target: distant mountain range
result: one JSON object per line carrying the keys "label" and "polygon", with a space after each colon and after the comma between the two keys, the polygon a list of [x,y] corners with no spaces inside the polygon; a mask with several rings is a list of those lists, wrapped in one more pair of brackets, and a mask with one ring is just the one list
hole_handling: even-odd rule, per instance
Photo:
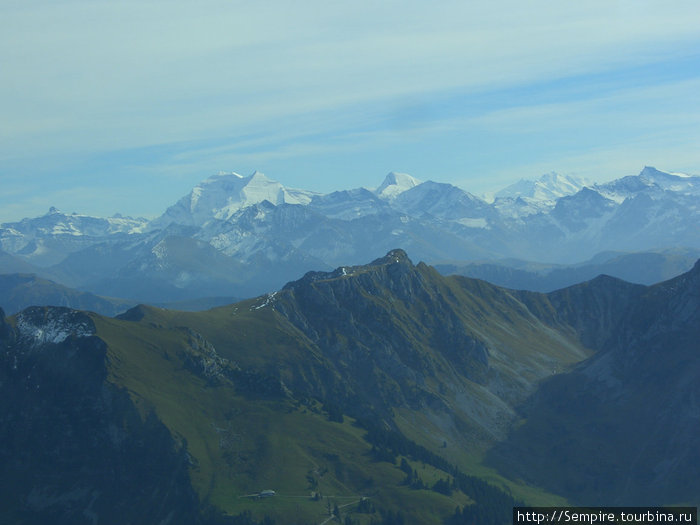
{"label": "distant mountain range", "polygon": [[30,306],[42,305],[61,306],[98,312],[104,315],[116,315],[135,305],[124,300],[100,297],[90,293],[78,291],[48,280],[42,279],[33,274],[20,274],[0,274],[0,307],[8,313],[13,314]]}
{"label": "distant mountain range", "polygon": [[465,261],[496,261],[504,258],[562,264],[576,264],[608,250],[636,252],[683,248],[700,250],[700,177],[666,173],[647,166],[638,176],[624,177],[605,184],[588,186],[574,178],[549,173],[536,182],[522,181],[498,193],[491,203],[450,184],[420,181],[406,174],[390,173],[376,190],[361,188],[324,194],[288,188],[258,172],[246,177],[234,173],[213,176],[204,181],[153,221],[123,217],[100,218],[64,214],[52,208],[45,216],[0,225],[0,273],[33,273],[61,284],[100,295],[154,303],[191,300],[209,296],[248,297],[275,289],[309,269],[327,271],[341,264],[357,264],[398,245],[425,262],[463,266]]}
{"label": "distant mountain range", "polygon": [[[330,272],[310,272],[273,293],[203,312],[181,312],[140,305],[115,318],[58,307],[32,307],[0,320],[0,506],[7,523],[182,523],[203,525],[330,522],[334,511],[341,523],[510,524],[512,508],[518,501],[534,505],[697,505],[700,492],[700,434],[698,406],[700,378],[700,262],[680,277],[648,287],[604,276],[548,294],[510,290],[463,276],[443,276],[425,263],[414,265],[403,250],[394,250],[366,265],[342,265]],[[264,490],[275,490],[274,497],[251,499]]]}
{"label": "distant mountain range", "polygon": [[700,249],[670,249],[654,252],[623,253],[619,252],[602,252],[591,260],[572,265],[559,265],[509,259],[497,261],[477,261],[461,264],[435,264],[436,269],[445,275],[456,274],[482,279],[497,285],[513,289],[549,292],[589,280],[603,274],[622,279],[634,283],[650,285],[669,279],[690,270],[700,256]]}
{"label": "distant mountain range", "polygon": [[562,197],[575,194],[586,186],[592,186],[589,182],[574,177],[562,175],[553,172],[544,175],[535,181],[522,179],[515,183],[499,191],[495,194],[495,198],[504,200],[521,198],[526,201],[530,201],[534,203],[553,202]]}

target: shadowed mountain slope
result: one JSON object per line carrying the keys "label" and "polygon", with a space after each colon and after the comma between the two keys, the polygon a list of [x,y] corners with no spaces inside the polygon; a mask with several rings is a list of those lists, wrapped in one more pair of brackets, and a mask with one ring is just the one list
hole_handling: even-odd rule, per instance
{"label": "shadowed mountain slope", "polygon": [[[682,484],[681,462],[695,460],[696,391],[684,385],[697,384],[698,268],[680,278],[649,288],[605,277],[549,294],[507,290],[472,278],[443,276],[425,264],[414,265],[403,250],[393,250],[368,265],[342,266],[331,272],[311,272],[277,292],[203,312],[183,312],[138,305],[116,319],[59,308],[28,309],[4,321],[0,327],[0,393],[12,423],[4,426],[4,458],[41,456],[24,475],[17,465],[1,475],[3,486],[14,486],[6,501],[11,517],[56,512],[86,524],[94,511],[103,523],[113,523],[108,512],[130,498],[130,481],[143,476],[135,508],[152,505],[154,521],[167,520],[170,497],[178,499],[177,516],[199,516],[211,523],[226,523],[222,513],[257,521],[269,516],[279,523],[321,523],[335,503],[354,502],[341,515],[364,525],[401,513],[410,522],[440,524],[459,508],[476,516],[493,515],[495,524],[509,520],[513,497],[537,504],[563,504],[552,493],[563,492],[573,501],[585,501],[606,486],[610,500],[646,504],[644,487],[658,487],[661,479],[668,483],[662,501],[685,501],[692,498]],[[104,469],[124,468],[123,485],[108,496],[85,464],[92,455],[104,448]],[[496,443],[491,460],[503,470],[500,477],[477,462]],[[152,454],[154,478],[139,473],[140,454]],[[260,502],[243,497],[268,488],[278,495]],[[640,444],[628,445],[646,424],[652,430]],[[85,458],[69,444],[90,442]],[[466,474],[488,475],[498,488]],[[175,484],[163,493],[160,473]],[[85,384],[80,403],[69,393]],[[527,421],[520,421],[523,402],[528,412]],[[310,498],[313,491],[336,499]],[[649,485],[649,471],[662,478]],[[674,409],[660,416],[663,402]],[[24,481],[30,477],[42,481],[32,486]],[[67,428],[56,434],[46,429]]]}
{"label": "shadowed mountain slope", "polygon": [[89,315],[64,308],[29,308],[7,323],[0,310],[0,448],[0,506],[3,523],[50,523],[61,524],[92,523],[158,523],[166,520],[175,524],[197,523],[198,501],[189,481],[186,451],[174,442],[168,429],[150,412],[141,416],[128,392],[118,385],[105,380],[108,373],[107,345],[95,334],[95,325]]}
{"label": "shadowed mountain slope", "polygon": [[[600,351],[570,372],[546,381],[525,407],[523,424],[492,451],[491,459],[502,471],[560,492],[576,502],[583,504],[635,505],[642,500],[651,505],[674,503],[698,503],[700,472],[700,404],[700,262],[687,274],[651,287],[639,287],[605,278],[607,289],[616,306],[609,317],[596,314],[595,305],[585,298],[587,285],[582,285],[551,294],[550,299],[579,330],[584,340]],[[581,317],[570,310],[576,301],[591,305]]]}

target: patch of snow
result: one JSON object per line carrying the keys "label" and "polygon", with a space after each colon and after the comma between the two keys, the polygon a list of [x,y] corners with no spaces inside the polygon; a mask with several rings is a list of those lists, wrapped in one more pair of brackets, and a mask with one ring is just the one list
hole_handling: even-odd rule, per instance
{"label": "patch of snow", "polygon": [[264,210],[260,208],[257,212],[255,216],[255,220],[261,221],[265,219],[266,215],[266,214]]}
{"label": "patch of snow", "polygon": [[167,255],[167,249],[165,241],[161,241],[155,245],[151,250],[154,256],[159,260],[164,260]]}
{"label": "patch of snow", "polygon": [[538,201],[534,199],[523,197],[512,198],[511,196],[504,198],[498,198],[494,201],[493,206],[498,212],[501,217],[507,219],[522,219],[535,214],[551,211],[555,207],[555,202],[549,201]]}
{"label": "patch of snow", "polygon": [[36,309],[29,309],[18,314],[16,326],[21,337],[30,340],[35,347],[45,343],[60,343],[66,340],[69,336],[84,337],[94,335],[94,328],[87,318],[76,322],[73,310],[48,308],[41,322],[36,322],[35,317]]}
{"label": "patch of snow", "polygon": [[258,310],[268,306],[272,303],[277,293],[276,291],[267,294],[263,297],[263,301],[261,304],[255,305],[250,308],[251,312],[253,310]]}
{"label": "patch of snow", "polygon": [[677,177],[682,178],[691,178],[694,176],[685,173],[677,172],[666,172]]}

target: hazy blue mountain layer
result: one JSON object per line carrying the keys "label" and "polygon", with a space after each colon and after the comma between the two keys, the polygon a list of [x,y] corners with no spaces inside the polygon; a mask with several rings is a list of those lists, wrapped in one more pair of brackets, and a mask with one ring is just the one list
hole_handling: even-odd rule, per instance
{"label": "hazy blue mountain layer", "polygon": [[[376,190],[360,188],[323,194],[287,188],[257,171],[246,178],[234,173],[213,176],[203,181],[157,218],[150,221],[119,216],[103,218],[64,214],[53,208],[45,216],[0,225],[0,273],[34,273],[67,286],[101,295],[122,297],[139,302],[161,303],[213,296],[249,297],[277,289],[308,269],[327,271],[344,264],[360,264],[399,245],[417,259],[429,262],[517,259],[544,263],[574,265],[607,251],[653,252],[684,247],[690,250],[700,250],[699,213],[700,177],[666,173],[647,166],[636,176],[624,177],[605,184],[587,185],[570,177],[549,174],[534,182],[522,181],[497,194],[491,203],[453,185],[431,181],[421,182],[405,174],[390,173]],[[567,276],[552,275],[546,282],[529,285],[551,288],[572,282]]]}

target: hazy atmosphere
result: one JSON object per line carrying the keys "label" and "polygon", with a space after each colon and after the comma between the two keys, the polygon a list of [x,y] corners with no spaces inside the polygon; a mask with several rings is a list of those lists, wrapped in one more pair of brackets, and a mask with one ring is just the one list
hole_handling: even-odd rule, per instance
{"label": "hazy atmosphere", "polygon": [[5,1],[0,8],[0,165],[2,222],[45,213],[50,205],[71,212],[104,216],[116,213],[155,217],[198,182],[223,170],[247,175],[257,169],[287,186],[319,191],[378,185],[389,170],[403,171],[422,179],[449,182],[478,194],[551,171],[602,181],[638,173],[644,165],[693,174],[700,172],[700,34],[697,29],[700,5],[694,1],[668,3],[619,1],[553,4],[549,2],[442,2],[438,7],[421,2],[307,2],[293,6],[287,2],[183,2]]}
{"label": "hazy atmosphere", "polygon": [[506,525],[518,523],[697,523],[700,485],[700,1],[483,2],[264,2],[208,1],[2,0],[0,9],[0,523],[11,525],[330,525]]}

